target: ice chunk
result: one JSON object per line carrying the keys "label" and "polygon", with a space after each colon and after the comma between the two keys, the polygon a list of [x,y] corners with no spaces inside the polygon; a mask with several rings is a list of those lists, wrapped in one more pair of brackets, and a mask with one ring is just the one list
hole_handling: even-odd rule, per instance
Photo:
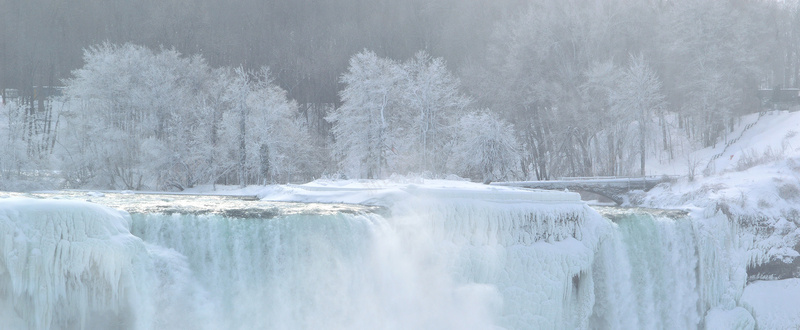
{"label": "ice chunk", "polygon": [[715,308],[708,311],[705,318],[705,329],[749,330],[755,329],[756,322],[751,314],[745,309],[741,307],[737,307],[731,310],[723,310],[719,308]]}

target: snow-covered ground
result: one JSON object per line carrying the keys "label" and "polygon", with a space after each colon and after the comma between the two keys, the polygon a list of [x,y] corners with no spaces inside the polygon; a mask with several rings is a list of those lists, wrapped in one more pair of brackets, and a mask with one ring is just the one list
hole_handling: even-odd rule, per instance
{"label": "snow-covered ground", "polygon": [[[648,159],[647,166],[648,175],[687,175],[690,165],[694,167],[698,176],[704,176],[704,170],[709,177],[719,173],[734,171],[741,165],[745,165],[752,160],[763,158],[767,160],[771,157],[761,157],[767,154],[772,155],[776,158],[780,157],[791,158],[800,156],[800,112],[776,111],[771,111],[761,114],[755,113],[741,117],[737,126],[727,137],[725,141],[720,141],[714,146],[702,149],[686,154],[676,153],[674,160],[660,161],[656,158]],[[721,156],[712,160],[717,155]]]}
{"label": "snow-covered ground", "polygon": [[543,203],[551,202],[566,203],[580,203],[580,195],[576,193],[555,193],[547,191],[538,191],[524,190],[510,187],[492,186],[467,181],[451,180],[434,180],[418,178],[400,177],[395,177],[385,180],[319,180],[309,183],[300,185],[252,186],[241,188],[234,186],[217,186],[215,190],[212,186],[202,186],[186,190],[185,193],[245,195],[257,196],[263,200],[295,202],[348,203],[387,206],[405,197],[432,194],[442,197],[466,197],[497,201],[531,201]]}
{"label": "snow-covered ground", "polygon": [[795,278],[773,281],[760,281],[754,282],[747,286],[741,299],[744,305],[750,308],[758,321],[758,325],[760,329],[795,329],[800,328],[800,293],[800,279]]}

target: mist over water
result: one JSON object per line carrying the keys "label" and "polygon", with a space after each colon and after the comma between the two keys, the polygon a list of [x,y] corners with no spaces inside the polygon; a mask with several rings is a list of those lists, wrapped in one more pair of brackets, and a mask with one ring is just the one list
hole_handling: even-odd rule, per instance
{"label": "mist over water", "polygon": [[[382,217],[375,215],[326,215],[314,216],[298,215],[275,219],[234,219],[215,216],[193,216],[133,215],[133,234],[158,246],[153,249],[174,249],[175,253],[161,254],[166,259],[176,258],[186,260],[192,277],[175,279],[167,271],[162,281],[178,287],[178,293],[190,293],[199,302],[181,314],[157,313],[157,321],[169,324],[173,320],[193,319],[196,315],[212,317],[200,327],[237,329],[330,328],[485,328],[490,324],[483,303],[497,298],[492,289],[453,283],[448,273],[431,261],[436,257],[430,254],[425,259],[413,254]],[[163,260],[161,264],[171,267],[171,260]]]}

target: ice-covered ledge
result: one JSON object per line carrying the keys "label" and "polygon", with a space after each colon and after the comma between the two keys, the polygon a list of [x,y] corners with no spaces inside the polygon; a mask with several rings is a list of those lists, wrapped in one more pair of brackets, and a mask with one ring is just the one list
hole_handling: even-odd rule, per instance
{"label": "ice-covered ledge", "polygon": [[484,189],[456,189],[410,185],[404,189],[411,194],[420,197],[429,196],[439,198],[456,198],[475,199],[487,201],[516,203],[521,202],[546,203],[582,203],[579,193],[542,190],[524,189],[498,189],[498,187],[488,187]]}
{"label": "ice-covered ledge", "polygon": [[138,329],[135,322],[149,312],[141,299],[148,289],[145,244],[129,232],[132,219],[125,213],[92,203],[76,201],[11,197],[0,199],[0,307],[14,306],[16,313],[0,313],[0,322],[11,328],[47,329],[52,328],[87,328],[87,324],[100,328],[125,328]]}
{"label": "ice-covered ledge", "polygon": [[491,186],[472,182],[448,180],[341,180],[335,181],[319,180],[301,185],[292,185],[267,187],[256,193],[263,200],[281,201],[371,204],[385,205],[410,197],[444,199],[467,199],[505,203],[537,203],[582,204],[579,193],[529,189],[510,187]]}

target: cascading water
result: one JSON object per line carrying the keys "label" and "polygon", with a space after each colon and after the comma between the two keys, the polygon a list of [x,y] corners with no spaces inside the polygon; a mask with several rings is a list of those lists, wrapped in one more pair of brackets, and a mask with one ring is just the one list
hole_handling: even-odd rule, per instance
{"label": "cascading water", "polygon": [[[454,285],[444,270],[413,257],[383,218],[375,214],[359,215],[337,214],[333,215],[297,215],[268,219],[237,219],[211,215],[134,215],[132,232],[148,242],[174,250],[185,257],[199,287],[188,292],[202,291],[204,310],[188,310],[186,315],[164,315],[159,318],[191,319],[193,314],[212,315],[208,329],[373,329],[378,328],[401,329],[426,327],[443,328],[485,328],[490,325],[487,311],[482,304],[493,292],[488,289]],[[173,325],[172,320],[159,320]],[[168,277],[161,282],[173,281]]]}
{"label": "cascading water", "polygon": [[603,240],[598,251],[594,267],[596,302],[590,324],[597,328],[612,329],[684,329],[697,328],[714,320],[704,320],[706,311],[719,306],[727,310],[733,309],[745,285],[744,258],[735,259],[735,255],[741,250],[736,244],[736,231],[724,217],[712,217],[699,220],[683,217],[675,219],[642,212],[614,212],[615,230]]}
{"label": "cascading water", "polygon": [[412,195],[391,205],[391,217],[369,212],[247,212],[243,218],[224,213],[125,213],[86,203],[0,198],[0,323],[21,329],[80,328],[182,329],[388,329],[433,328],[485,329],[600,328],[694,328],[703,325],[708,309],[734,310],[744,283],[736,239],[736,232],[722,216],[702,220],[672,219],[631,212],[605,219],[570,194],[544,193],[534,198],[530,192],[453,195],[433,190],[409,189]]}

